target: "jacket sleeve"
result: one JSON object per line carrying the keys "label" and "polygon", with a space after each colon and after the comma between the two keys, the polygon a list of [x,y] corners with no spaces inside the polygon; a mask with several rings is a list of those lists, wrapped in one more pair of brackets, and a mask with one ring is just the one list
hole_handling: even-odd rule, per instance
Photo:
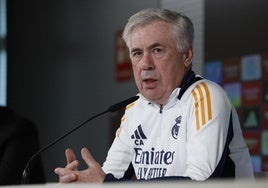
{"label": "jacket sleeve", "polygon": [[202,181],[208,179],[213,173],[216,169],[224,153],[224,148],[227,147],[226,144],[227,137],[230,121],[231,111],[232,107],[227,97],[224,92],[219,86],[214,84],[210,82],[200,82],[191,92],[191,99],[189,115],[187,124],[188,128],[187,135],[187,144],[186,149],[187,155],[187,159],[186,163],[187,167],[185,172],[183,176],[189,177],[194,180]]}
{"label": "jacket sleeve", "polygon": [[128,124],[127,120],[124,115],[121,121],[121,123],[120,128],[116,131],[116,136],[109,150],[105,161],[102,168],[106,174],[112,174],[116,178],[122,178],[127,170],[132,159],[132,152],[129,139],[130,138],[128,132]]}

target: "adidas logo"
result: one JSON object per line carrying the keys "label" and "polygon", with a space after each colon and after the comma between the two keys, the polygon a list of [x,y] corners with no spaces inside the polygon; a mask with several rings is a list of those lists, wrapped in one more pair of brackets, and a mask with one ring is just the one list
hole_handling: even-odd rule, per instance
{"label": "adidas logo", "polygon": [[140,124],[134,132],[135,133],[131,135],[131,139],[135,139],[134,140],[135,145],[144,145],[143,140],[146,139],[147,139],[147,138],[143,131],[141,127],[141,126]]}

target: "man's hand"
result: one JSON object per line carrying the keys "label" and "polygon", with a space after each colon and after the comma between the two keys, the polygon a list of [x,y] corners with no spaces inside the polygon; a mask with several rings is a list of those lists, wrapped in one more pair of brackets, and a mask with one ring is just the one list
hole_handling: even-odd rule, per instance
{"label": "man's hand", "polygon": [[88,166],[88,168],[82,171],[77,171],[78,182],[86,182],[99,183],[103,183],[105,176],[106,175],[102,169],[99,163],[95,161],[95,160],[90,153],[86,148],[82,148],[81,153],[82,157]]}
{"label": "man's hand", "polygon": [[82,157],[86,163],[88,167],[87,169],[80,171],[77,168],[79,164],[72,150],[71,149],[67,149],[65,153],[67,162],[67,165],[63,168],[57,168],[55,169],[55,173],[59,175],[59,181],[60,183],[81,182],[85,183],[87,182],[98,183],[102,183],[105,177],[105,174],[101,167],[99,163],[95,161],[95,160],[90,153],[86,148],[82,148],[81,153]]}
{"label": "man's hand", "polygon": [[75,172],[79,169],[76,168],[79,166],[79,161],[76,160],[76,157],[72,150],[68,148],[69,149],[66,149],[65,153],[67,164],[64,168],[59,167],[55,169],[55,173],[59,175],[59,182],[62,183],[68,183],[72,182],[77,181],[78,178]]}

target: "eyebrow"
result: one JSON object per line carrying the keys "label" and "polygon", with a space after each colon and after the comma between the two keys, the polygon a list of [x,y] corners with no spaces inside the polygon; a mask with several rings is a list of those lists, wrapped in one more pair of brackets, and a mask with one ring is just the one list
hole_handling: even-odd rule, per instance
{"label": "eyebrow", "polygon": [[[163,44],[159,43],[154,43],[148,47],[146,48],[150,50],[158,46],[162,46],[165,47]],[[142,51],[141,50],[140,48],[133,48],[131,51],[131,53],[138,51]]]}
{"label": "eyebrow", "polygon": [[148,49],[152,49],[158,46],[163,46],[164,48],[164,45],[160,43],[154,43],[148,47]]}
{"label": "eyebrow", "polygon": [[141,51],[141,49],[137,48],[135,48],[131,50],[131,53],[139,51]]}

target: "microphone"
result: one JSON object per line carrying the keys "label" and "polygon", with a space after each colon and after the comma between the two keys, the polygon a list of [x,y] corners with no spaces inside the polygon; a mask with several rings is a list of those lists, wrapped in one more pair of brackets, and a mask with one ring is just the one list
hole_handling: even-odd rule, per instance
{"label": "microphone", "polygon": [[42,148],[34,154],[31,157],[27,163],[22,175],[21,182],[21,184],[28,184],[29,180],[29,174],[30,166],[33,160],[38,156],[44,151],[48,149],[55,144],[78,129],[90,121],[108,112],[115,112],[126,106],[131,103],[135,101],[140,97],[138,96],[134,96],[125,100],[110,106],[108,109],[100,113],[93,116],[85,121],[81,124],[74,128],[70,131],[66,133],[60,137],[53,141],[49,144]]}

